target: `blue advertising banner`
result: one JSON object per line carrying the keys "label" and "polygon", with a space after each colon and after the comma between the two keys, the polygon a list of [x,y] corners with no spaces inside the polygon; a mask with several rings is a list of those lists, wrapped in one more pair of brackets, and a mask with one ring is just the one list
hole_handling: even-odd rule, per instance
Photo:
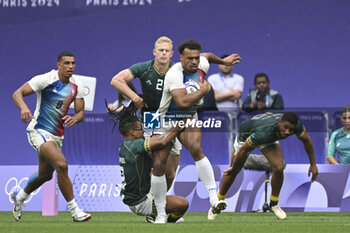
{"label": "blue advertising banner", "polygon": [[[350,212],[350,181],[349,177],[350,165],[318,165],[319,173],[316,181],[312,183],[307,173],[310,165],[304,164],[302,165],[287,165],[284,174],[284,183],[280,195],[279,205],[287,211],[306,212]],[[120,198],[121,180],[119,166],[69,166],[69,176],[72,181],[75,198],[80,207],[87,211],[130,211]],[[242,170],[227,193],[226,201],[228,205],[225,211],[232,212],[248,212],[261,209],[265,198],[265,172]],[[185,197],[190,203],[189,211],[207,211],[210,207],[208,194],[199,179],[194,164],[185,166],[179,166],[174,183],[168,193]],[[0,173],[1,177],[0,184],[0,211],[11,211],[13,203],[10,197],[11,191],[17,188],[24,188],[28,174],[36,170],[36,166],[1,166]],[[42,205],[42,192],[40,188],[28,197],[23,211],[41,211]],[[223,172],[228,165],[213,165],[216,183],[219,185]],[[59,192],[58,211],[67,211],[67,203]],[[269,184],[266,194],[269,200],[271,189]]]}

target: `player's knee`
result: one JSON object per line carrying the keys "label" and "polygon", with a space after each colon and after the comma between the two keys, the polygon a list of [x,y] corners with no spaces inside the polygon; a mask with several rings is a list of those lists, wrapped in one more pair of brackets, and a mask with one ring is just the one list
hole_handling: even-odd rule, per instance
{"label": "player's knee", "polygon": [[68,170],[68,165],[66,160],[60,160],[56,162],[55,167],[56,165],[56,170],[58,173],[61,172],[67,172]]}
{"label": "player's knee", "polygon": [[180,200],[179,198],[178,205],[179,207],[182,211],[184,213],[186,212],[189,206],[189,204],[186,198],[181,198]]}
{"label": "player's knee", "polygon": [[273,169],[274,174],[277,176],[283,176],[284,167],[283,164],[281,165],[275,166]]}
{"label": "player's knee", "polygon": [[194,143],[196,144],[191,145],[191,149],[190,150],[191,154],[193,157],[199,159],[197,160],[201,159],[202,156],[204,156],[203,153],[201,146],[199,143]]}

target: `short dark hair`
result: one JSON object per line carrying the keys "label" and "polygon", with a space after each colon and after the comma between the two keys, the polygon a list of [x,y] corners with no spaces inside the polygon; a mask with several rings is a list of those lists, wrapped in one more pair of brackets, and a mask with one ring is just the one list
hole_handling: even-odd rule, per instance
{"label": "short dark hair", "polygon": [[298,116],[293,112],[285,112],[282,117],[281,120],[282,121],[287,121],[292,124],[295,125],[297,125],[298,121]]}
{"label": "short dark hair", "polygon": [[185,48],[187,48],[191,50],[197,50],[201,51],[202,48],[200,43],[198,41],[192,39],[188,40],[187,40],[183,42],[183,43],[178,46],[178,50],[180,54],[183,54],[183,50],[184,52]]}
{"label": "short dark hair", "polygon": [[75,57],[72,52],[68,51],[65,51],[61,52],[58,56],[57,62],[58,60],[59,62],[62,58],[62,57],[66,56],[71,57]]}
{"label": "short dark hair", "polygon": [[348,106],[343,107],[341,111],[341,116],[343,113],[350,112],[350,105],[346,105]]}
{"label": "short dark hair", "polygon": [[265,77],[268,83],[270,81],[267,75],[268,74],[262,73],[257,73],[254,78],[254,84],[256,84],[258,78]]}

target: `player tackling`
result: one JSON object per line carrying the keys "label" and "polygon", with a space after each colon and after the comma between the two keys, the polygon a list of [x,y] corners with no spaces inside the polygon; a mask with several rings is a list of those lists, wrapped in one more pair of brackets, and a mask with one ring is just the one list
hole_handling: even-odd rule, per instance
{"label": "player tackling", "polygon": [[[119,122],[119,131],[123,136],[124,140],[119,149],[119,159],[122,182],[121,196],[124,203],[129,206],[130,210],[136,214],[142,216],[146,216],[147,222],[158,223],[154,221],[157,214],[153,206],[153,195],[150,191],[151,187],[151,171],[153,162],[152,159],[152,151],[170,144],[182,127],[179,125],[172,127],[162,135],[156,135],[150,138],[145,139],[142,125],[137,116],[137,108],[133,102],[127,107],[123,108],[120,112],[112,111],[108,109],[112,116],[111,120],[114,122],[114,126]],[[188,208],[188,202],[184,197],[173,195],[166,195],[167,204],[166,206],[167,222],[176,222],[183,221],[182,217]],[[188,119],[184,119],[184,123]]]}

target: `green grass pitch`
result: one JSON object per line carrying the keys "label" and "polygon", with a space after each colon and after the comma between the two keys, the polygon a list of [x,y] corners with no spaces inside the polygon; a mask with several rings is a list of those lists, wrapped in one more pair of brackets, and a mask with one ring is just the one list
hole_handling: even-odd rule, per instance
{"label": "green grass pitch", "polygon": [[248,233],[252,232],[257,233],[294,233],[298,232],[305,233],[331,233],[350,232],[350,213],[317,213],[289,212],[287,220],[282,221],[276,219],[272,213],[235,213],[225,212],[219,215],[216,221],[207,221],[207,213],[201,212],[188,212],[184,217],[186,223],[176,224],[170,224],[158,225],[146,223],[145,218],[130,213],[114,212],[93,212],[91,221],[81,223],[73,223],[69,212],[59,212],[58,216],[41,216],[41,212],[23,212],[21,221],[17,222],[13,219],[11,212],[0,212],[0,233],[11,233],[107,233],[111,232],[118,233],[132,232],[139,233],[174,233],[179,232],[183,233],[187,232],[192,233],[210,233],[237,232]]}

